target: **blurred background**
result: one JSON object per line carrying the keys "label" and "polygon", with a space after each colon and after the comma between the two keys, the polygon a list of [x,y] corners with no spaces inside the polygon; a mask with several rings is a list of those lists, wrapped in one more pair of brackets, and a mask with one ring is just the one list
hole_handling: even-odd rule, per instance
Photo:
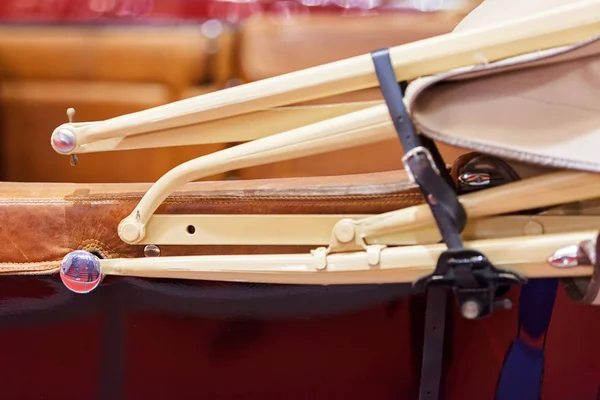
{"label": "blurred background", "polygon": [[[236,85],[369,52],[387,46],[393,46],[449,32],[481,0],[258,0],[236,1],[190,0],[1,0],[0,5],[0,161],[0,179],[4,181],[79,182],[153,182],[171,168],[192,158],[218,150],[232,144],[196,146],[81,155],[78,167],[70,166],[68,158],[54,153],[49,144],[50,134],[59,125],[67,121],[66,108],[76,108],[76,121],[101,120]],[[345,174],[401,169],[401,147],[396,139],[369,146],[236,171],[207,179],[242,179]],[[380,99],[378,88],[322,100],[321,103]],[[462,151],[443,147],[443,154],[450,160]]]}

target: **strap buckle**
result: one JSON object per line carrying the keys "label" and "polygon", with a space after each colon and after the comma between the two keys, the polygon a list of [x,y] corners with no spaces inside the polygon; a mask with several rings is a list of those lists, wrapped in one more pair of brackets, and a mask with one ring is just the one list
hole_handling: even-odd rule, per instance
{"label": "strap buckle", "polygon": [[413,183],[417,183],[416,178],[416,172],[413,170],[418,168],[415,168],[420,166],[422,170],[424,162],[438,175],[440,175],[440,172],[429,149],[423,146],[418,146],[406,152],[402,158],[402,161],[404,165],[404,168],[407,173],[409,180]]}

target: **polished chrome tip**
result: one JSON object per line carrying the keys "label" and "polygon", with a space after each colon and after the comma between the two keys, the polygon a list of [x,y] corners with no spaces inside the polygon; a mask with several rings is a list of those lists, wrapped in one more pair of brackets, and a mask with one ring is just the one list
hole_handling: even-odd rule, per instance
{"label": "polished chrome tip", "polygon": [[587,266],[595,264],[596,257],[595,250],[595,243],[590,240],[582,242],[578,245],[573,245],[562,248],[556,251],[553,255],[548,258],[547,262],[552,266],[558,268],[569,268],[581,266]]}
{"label": "polished chrome tip", "polygon": [[58,128],[52,135],[51,139],[52,147],[59,153],[64,154],[68,154],[75,150],[76,146],[76,139],[75,134],[71,131],[65,128]]}

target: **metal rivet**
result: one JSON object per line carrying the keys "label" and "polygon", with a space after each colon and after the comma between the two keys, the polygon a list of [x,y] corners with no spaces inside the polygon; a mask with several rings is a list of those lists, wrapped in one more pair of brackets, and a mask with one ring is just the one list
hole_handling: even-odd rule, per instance
{"label": "metal rivet", "polygon": [[146,245],[144,249],[144,253],[145,257],[159,257],[161,252],[159,247],[155,245]]}

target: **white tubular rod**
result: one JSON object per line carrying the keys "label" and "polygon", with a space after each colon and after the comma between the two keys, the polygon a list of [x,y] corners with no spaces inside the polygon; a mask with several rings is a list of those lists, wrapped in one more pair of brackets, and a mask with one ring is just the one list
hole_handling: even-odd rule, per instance
{"label": "white tubular rod", "polygon": [[[79,146],[100,140],[166,130],[266,109],[378,86],[370,54],[363,54],[358,56],[234,87],[95,123],[83,124],[76,127],[65,124],[56,129],[72,130]],[[600,34],[600,0],[583,0],[546,10],[540,10],[540,14],[520,18],[469,31],[450,33],[390,48],[390,55],[398,80],[405,81],[462,67],[481,64],[483,60],[490,62],[537,51],[579,43]]]}
{"label": "white tubular rod", "polygon": [[[435,245],[398,247],[382,249],[380,256],[380,264],[375,267],[369,266],[367,252],[332,254],[326,257],[326,270],[318,270],[317,266],[323,261],[318,254],[203,256],[164,257],[134,259],[108,259],[100,260],[103,274],[155,278],[167,278],[293,284],[353,284],[410,282],[432,271],[440,254],[447,248],[441,244]],[[557,250],[567,246],[577,245],[586,240],[597,240],[598,230],[563,234],[531,236],[465,242],[465,247],[479,250],[498,268],[507,269],[528,278],[590,276],[593,268],[587,266],[570,268],[556,268],[549,265],[546,260]]]}
{"label": "white tubular rod", "polygon": [[147,223],[154,212],[171,193],[186,183],[203,177],[236,169],[275,162],[378,142],[395,136],[395,132],[385,105],[380,105],[339,117],[243,144],[198,158],[179,165],[164,175],[148,190],[132,213],[122,221],[119,227],[119,235],[126,243],[135,243],[143,239]]}

